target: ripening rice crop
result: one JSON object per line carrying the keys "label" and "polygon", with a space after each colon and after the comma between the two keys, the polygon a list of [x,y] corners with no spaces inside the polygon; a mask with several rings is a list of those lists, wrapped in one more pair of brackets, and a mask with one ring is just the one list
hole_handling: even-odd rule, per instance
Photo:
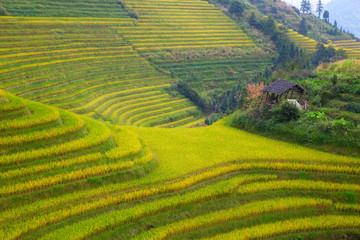
{"label": "ripening rice crop", "polygon": [[251,239],[262,239],[267,238],[293,233],[308,231],[321,231],[326,230],[349,229],[354,229],[359,228],[360,224],[360,217],[358,216],[325,215],[323,216],[311,217],[281,221],[273,223],[265,224],[243,229],[238,230],[225,234],[218,235],[214,237],[208,238],[202,238],[210,240],[231,239],[242,239],[246,240]]}
{"label": "ripening rice crop", "polygon": [[25,115],[19,118],[12,120],[4,120],[0,121],[0,132],[3,131],[8,131],[26,128],[30,128],[35,126],[44,124],[49,123],[55,121],[59,118],[59,111],[51,107],[45,107],[35,103],[29,103],[28,102],[27,107],[32,114]]}
{"label": "ripening rice crop", "polygon": [[32,161],[41,158],[47,158],[65,154],[71,152],[78,151],[94,146],[104,143],[110,137],[111,131],[106,127],[102,124],[90,119],[84,119],[84,127],[89,131],[88,135],[83,138],[64,143],[59,145],[55,145],[47,148],[43,148],[21,152],[3,156],[0,156],[0,165],[4,166],[16,164],[26,162]]}
{"label": "ripening rice crop", "polygon": [[[181,78],[199,77],[210,86],[226,83],[230,84],[245,77],[239,72],[260,71],[271,63],[270,57],[225,59],[219,58],[189,61],[182,59],[167,61],[166,56],[187,53],[201,54],[251,52],[255,44],[237,25],[214,5],[198,0],[125,0],[121,2],[113,0],[96,1],[92,0],[54,1],[50,4],[43,0],[25,3],[4,0],[3,5],[15,15],[20,11],[39,11],[31,14],[44,16],[46,7],[51,5],[52,13],[63,14],[71,18],[42,17],[0,17],[0,89],[0,118],[0,239],[7,239],[160,239],[213,239],[263,239],[292,234],[299,238],[306,238],[305,232],[312,231],[320,240],[324,231],[334,237],[348,235],[359,230],[360,194],[360,158],[331,154],[255,135],[227,126],[227,118],[207,127],[187,129],[174,127],[188,127],[201,124],[204,120],[193,116],[198,108],[181,96],[174,97],[166,91]],[[290,30],[289,36],[309,51],[313,51],[316,42]],[[119,17],[128,10],[133,11],[138,19]],[[337,43],[352,46],[356,43],[344,41]],[[114,126],[110,122],[133,126]],[[91,14],[95,16],[86,18],[75,17]],[[36,103],[29,100],[41,102],[52,106]],[[135,126],[161,126],[155,128]],[[85,114],[100,121],[80,115]],[[103,13],[106,8],[109,15]]]}
{"label": "ripening rice crop", "polygon": [[[248,182],[265,179],[269,176],[250,176],[248,177],[242,177],[236,178],[213,185],[188,194],[183,195],[157,201],[153,203],[149,203],[132,208],[109,213],[92,219],[86,220],[70,226],[66,227],[44,237],[43,239],[48,239],[61,237],[65,237],[71,239],[82,239],[105,230],[119,224],[125,224],[132,220],[149,215],[151,215],[164,210],[177,208],[198,202],[208,200],[215,197],[218,197],[230,194],[238,185]],[[82,231],[78,231],[75,229],[82,229]]]}
{"label": "ripening rice crop", "polygon": [[158,228],[148,232],[146,232],[134,238],[135,239],[157,239],[157,240],[170,238],[170,237],[203,228],[209,227],[215,225],[237,220],[248,217],[275,212],[308,208],[328,208],[332,205],[331,201],[322,199],[300,198],[279,198],[257,202],[248,203],[236,208],[232,208],[207,214],[192,219],[188,219]]}
{"label": "ripening rice crop", "polygon": [[37,190],[55,185],[88,178],[90,177],[107,174],[111,172],[114,172],[130,168],[135,164],[131,161],[125,162],[120,162],[93,166],[73,171],[52,176],[48,177],[45,177],[35,180],[28,181],[24,183],[20,183],[12,185],[5,185],[0,188],[0,196],[4,196],[16,194],[34,190]]}
{"label": "ripening rice crop", "polygon": [[[4,17],[0,19],[0,24],[3,28],[1,36],[2,43],[0,61],[0,87],[25,98],[68,109],[78,113],[84,113],[95,118],[104,117],[98,110],[100,103],[102,108],[110,108],[116,110],[116,104],[122,100],[108,102],[111,97],[122,95],[124,99],[131,98],[133,93],[138,92],[146,93],[152,89],[160,91],[175,81],[167,75],[160,73],[135,51],[132,46],[125,41],[122,36],[113,30],[117,28],[122,31],[126,29],[132,29],[134,25],[134,19],[114,18],[77,18],[72,16],[72,18],[40,18]],[[9,111],[12,109],[7,110],[0,107],[0,112]],[[162,92],[166,96],[171,99],[168,93]],[[0,125],[0,131],[5,127]],[[7,108],[14,108],[8,104]],[[89,3],[81,2],[80,5]],[[22,9],[28,7],[22,5]],[[18,26],[15,30],[12,26]],[[120,6],[116,3],[116,7]]]}
{"label": "ripening rice crop", "polygon": [[0,112],[1,114],[5,114],[11,112],[22,109],[25,105],[25,104],[20,98],[16,98],[11,95],[6,93],[1,90],[0,91]]}
{"label": "ripening rice crop", "polygon": [[25,133],[27,134],[19,134],[14,136],[4,137],[0,139],[0,146],[11,146],[38,141],[45,140],[76,132],[83,128],[84,122],[80,117],[70,113],[64,111],[60,111],[60,115],[64,122],[64,125],[57,127],[59,128],[54,128],[40,131]]}
{"label": "ripening rice crop", "polygon": [[105,156],[112,160],[114,160],[137,155],[142,149],[142,145],[139,140],[138,135],[133,132],[130,131],[125,129],[120,130],[113,129],[113,137],[117,147],[116,147],[105,153]]}

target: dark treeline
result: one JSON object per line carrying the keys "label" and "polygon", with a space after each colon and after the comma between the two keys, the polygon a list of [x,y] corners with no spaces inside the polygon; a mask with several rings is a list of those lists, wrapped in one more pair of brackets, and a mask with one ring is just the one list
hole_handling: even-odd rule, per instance
{"label": "dark treeline", "polygon": [[297,69],[311,69],[312,67],[311,62],[308,57],[304,50],[297,47],[294,42],[292,42],[286,33],[286,29],[277,27],[274,19],[272,16],[268,17],[257,17],[253,12],[249,17],[248,21],[250,25],[262,31],[265,35],[269,36],[276,46],[279,55],[277,59],[274,59],[275,70],[282,68],[291,71]]}

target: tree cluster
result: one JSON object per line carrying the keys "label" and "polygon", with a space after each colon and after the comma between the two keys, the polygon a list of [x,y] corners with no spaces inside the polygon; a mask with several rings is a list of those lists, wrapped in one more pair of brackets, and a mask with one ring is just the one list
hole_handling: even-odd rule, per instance
{"label": "tree cluster", "polygon": [[306,69],[311,67],[305,53],[294,45],[291,41],[286,33],[286,30],[280,29],[276,26],[274,18],[270,16],[271,17],[257,19],[257,18],[253,12],[248,20],[250,25],[262,31],[265,35],[270,36],[270,38],[275,44],[279,55],[277,59],[274,59],[275,68],[284,68],[289,70],[296,69]]}
{"label": "tree cluster", "polygon": [[301,23],[300,22],[300,27],[298,32],[303,35],[306,36],[307,36],[307,29],[306,20],[303,16]]}
{"label": "tree cluster", "polygon": [[222,93],[219,97],[216,97],[217,99],[213,109],[214,110],[211,114],[205,121],[206,124],[209,125],[228,115],[241,108],[243,104],[244,100],[245,92],[246,88],[243,84],[239,83],[233,86],[232,90],[226,91]]}
{"label": "tree cluster", "polygon": [[235,16],[240,17],[241,16],[243,12],[245,7],[244,7],[243,3],[241,3],[237,1],[233,1],[230,6],[229,11],[229,13],[235,15]]}
{"label": "tree cluster", "polygon": [[324,44],[318,43],[316,47],[316,51],[314,55],[313,56],[312,61],[314,65],[319,65],[320,63],[324,63],[333,62],[346,58],[346,54],[343,49],[337,50],[333,48],[335,47],[329,46],[330,47],[325,47]]}

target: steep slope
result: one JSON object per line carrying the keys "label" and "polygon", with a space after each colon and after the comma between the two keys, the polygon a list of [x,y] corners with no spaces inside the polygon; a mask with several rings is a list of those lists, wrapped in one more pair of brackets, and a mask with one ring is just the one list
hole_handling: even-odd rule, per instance
{"label": "steep slope", "polygon": [[360,16],[358,10],[359,8],[360,10],[360,2],[355,0],[332,0],[332,1],[325,5],[325,9],[329,11],[330,13],[330,17],[332,22],[336,20],[339,27],[341,26],[344,29],[354,34],[358,37],[360,37],[360,28],[358,23],[360,22]]}
{"label": "steep slope", "polygon": [[[0,31],[2,43],[0,47],[0,87],[17,95],[40,102],[53,105],[91,116],[123,125],[159,125],[176,121],[193,116],[197,119],[196,107],[188,100],[181,96],[173,97],[163,90],[177,80],[157,71],[117,34],[113,28],[124,26],[132,27],[134,23],[130,18],[105,19],[95,18],[36,18],[2,17],[0,21],[2,27]],[[187,124],[186,120],[182,124]]]}
{"label": "steep slope", "polygon": [[[349,58],[360,58],[360,53],[354,44],[342,44],[347,42],[351,43],[354,41],[351,36],[337,29],[337,34],[332,34],[330,33],[336,29],[334,27],[311,14],[300,14],[296,8],[294,8],[282,1],[278,1],[266,0],[262,1],[250,0],[246,0],[246,10],[245,14],[249,19],[249,13],[255,12],[266,17],[270,15],[274,17],[277,22],[279,27],[286,29],[287,33],[291,40],[297,44],[297,46],[302,48],[306,51],[311,54],[316,51],[316,45],[321,42],[327,46],[331,44],[337,49],[341,48],[344,49]],[[305,19],[307,31],[306,36],[298,33],[300,26],[301,19]]]}
{"label": "steep slope", "polygon": [[[335,34],[330,34],[330,31],[335,29],[330,24],[326,23],[314,15],[312,14],[300,14],[299,10],[295,9],[291,6],[282,1],[264,0],[259,1],[255,0],[246,0],[254,6],[262,13],[266,15],[272,15],[280,23],[295,31],[299,31],[302,18],[306,20],[308,31],[307,36],[312,39],[316,40],[317,42],[321,42],[326,43],[330,40],[351,39],[351,36],[345,33]],[[313,4],[313,10],[315,7]]]}
{"label": "steep slope", "polygon": [[249,80],[259,72],[263,72],[266,67],[271,65],[271,56],[260,49],[253,42],[237,25],[217,8],[205,1],[197,0],[193,1],[187,0],[179,2],[171,0],[166,1],[146,0],[135,1],[131,0],[124,0],[126,7],[138,13],[139,18],[134,28],[119,27],[119,33],[128,41],[145,57],[158,67],[185,81],[200,92],[207,92],[217,88],[220,92],[231,89],[236,82]]}

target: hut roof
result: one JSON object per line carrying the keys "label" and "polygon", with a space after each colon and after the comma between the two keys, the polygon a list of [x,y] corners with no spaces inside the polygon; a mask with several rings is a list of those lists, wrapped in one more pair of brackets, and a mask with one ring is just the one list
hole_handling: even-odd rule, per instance
{"label": "hut roof", "polygon": [[296,87],[301,91],[299,92],[304,92],[304,89],[302,88],[296,83],[291,82],[286,80],[280,79],[279,79],[274,82],[270,84],[260,91],[264,92],[268,92],[277,94],[281,94]]}

